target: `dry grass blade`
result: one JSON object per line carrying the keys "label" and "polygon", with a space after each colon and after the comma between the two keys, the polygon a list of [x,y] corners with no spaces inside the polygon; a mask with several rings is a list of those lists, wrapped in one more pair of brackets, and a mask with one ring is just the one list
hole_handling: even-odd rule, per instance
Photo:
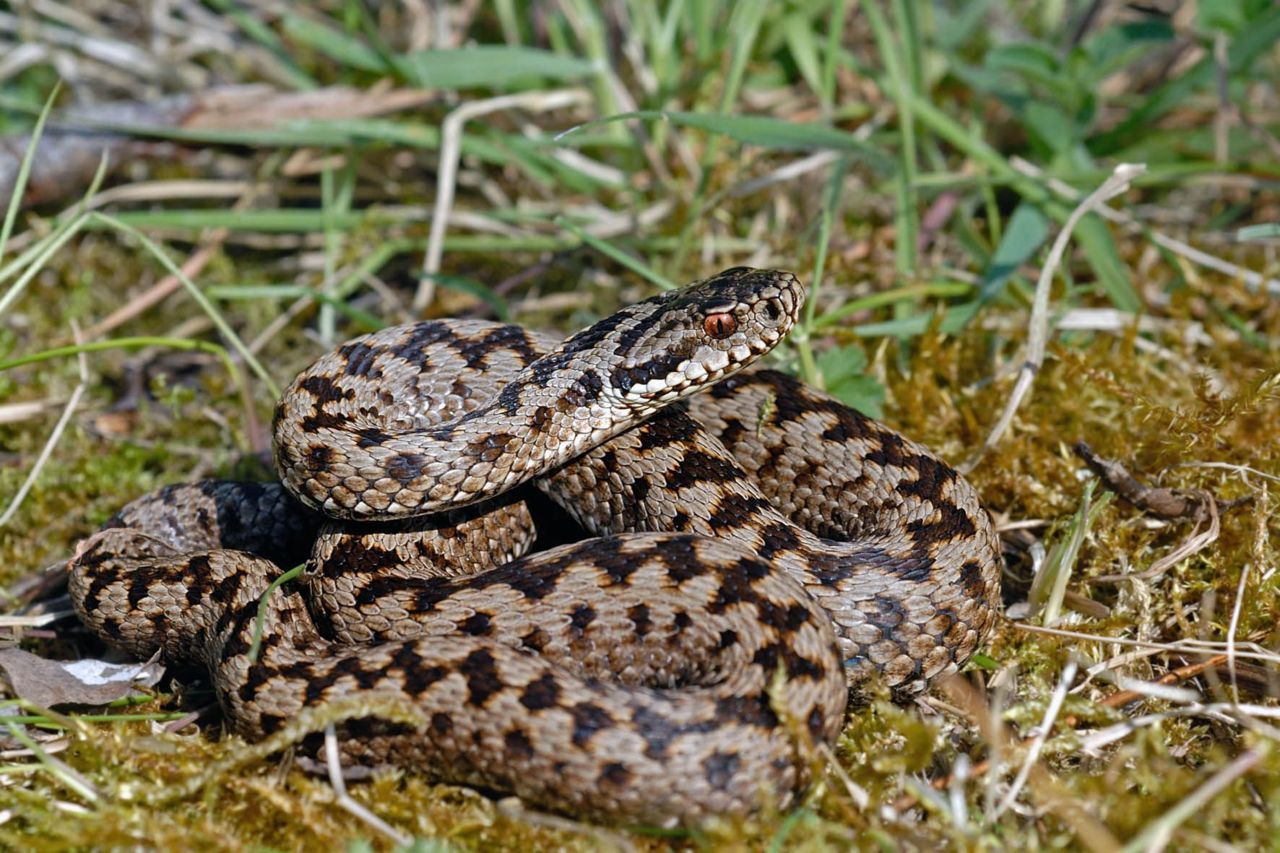
{"label": "dry grass blade", "polygon": [[1028,340],[1015,385],[1006,402],[1004,409],[978,451],[957,467],[963,473],[970,473],[985,454],[991,450],[1005,433],[1041,367],[1049,337],[1050,328],[1049,301],[1051,283],[1064,254],[1072,232],[1079,221],[1084,215],[1105,205],[1107,201],[1127,191],[1133,179],[1147,168],[1141,164],[1122,164],[1117,166],[1112,175],[1072,211],[1054,243],[1042,269],[1037,285],[1030,318]]}
{"label": "dry grass blade", "polygon": [[339,805],[376,831],[390,839],[402,848],[410,846],[412,838],[396,830],[362,804],[351,797],[347,790],[342,771],[338,741],[333,722],[329,724],[324,729],[325,758],[329,781],[334,791]]}
{"label": "dry grass blade", "polygon": [[1021,792],[1034,766],[1038,760],[1045,743],[1053,727],[1076,673],[1077,667],[1075,661],[1069,661],[1064,668],[1046,709],[1042,721],[1033,731],[1030,737],[1030,744],[1019,772],[991,816],[996,819],[1011,806]]}
{"label": "dry grass blade", "polygon": [[1226,766],[1214,774],[1199,788],[1133,839],[1123,848],[1126,853],[1161,850],[1168,844],[1174,830],[1226,789],[1230,785],[1250,771],[1268,755],[1271,746],[1264,744],[1247,750]]}
{"label": "dry grass blade", "polygon": [[[1227,644],[1222,641],[1184,639],[1173,642],[1157,642],[1099,635],[1020,622],[1010,622],[1018,630],[1100,643],[1185,654],[1206,654],[1225,653]],[[1235,644],[1237,657],[1243,657],[1280,666],[1280,653],[1252,643]]]}
{"label": "dry grass blade", "polygon": [[466,122],[479,116],[499,111],[518,108],[539,112],[566,108],[590,102],[591,95],[585,89],[564,90],[522,93],[469,102],[457,108],[446,117],[441,127],[441,141],[436,194],[431,222],[431,228],[423,265],[423,276],[413,302],[413,311],[421,313],[429,305],[433,295],[434,277],[439,272],[443,255],[444,239],[455,193],[462,134]]}
{"label": "dry grass blade", "polygon": [[[1153,243],[1198,265],[1240,280],[1251,290],[1264,291],[1273,296],[1280,295],[1280,279],[1271,278],[1237,264],[1232,263],[1158,231],[1150,231],[1150,238]],[[1028,175],[1044,181],[1049,188],[1064,198],[1075,200],[1079,194],[1075,189],[1061,181],[1045,176],[1042,170],[1027,161],[1014,157],[1011,161],[1013,167]],[[1106,206],[1097,209],[1100,215],[1112,222],[1129,226],[1137,226],[1134,218]]]}

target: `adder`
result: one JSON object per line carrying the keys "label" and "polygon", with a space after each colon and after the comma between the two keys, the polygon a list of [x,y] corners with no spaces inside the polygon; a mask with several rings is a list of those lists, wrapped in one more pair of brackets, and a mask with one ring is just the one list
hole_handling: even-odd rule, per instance
{"label": "adder", "polygon": [[[959,668],[989,635],[999,607],[1000,551],[990,520],[968,482],[922,447],[782,372],[743,369],[778,343],[796,321],[805,290],[791,273],[737,268],[623,309],[560,343],[514,325],[447,319],[394,327],[347,342],[299,376],[276,408],[274,453],[283,484],[208,482],[168,487],[125,506],[71,561],[71,591],[79,617],[103,639],[138,656],[206,666],[233,729],[251,739],[275,732],[303,708],[345,697],[388,696],[409,703],[416,723],[356,719],[341,730],[346,760],[418,770],[441,780],[511,792],[544,807],[606,822],[670,825],[788,805],[804,790],[813,743],[834,742],[850,691],[873,675],[906,695]],[[536,537],[529,489],[547,494],[594,537],[523,556]],[[286,586],[266,597],[261,646],[252,648],[260,601],[280,569],[306,560],[302,590]]]}

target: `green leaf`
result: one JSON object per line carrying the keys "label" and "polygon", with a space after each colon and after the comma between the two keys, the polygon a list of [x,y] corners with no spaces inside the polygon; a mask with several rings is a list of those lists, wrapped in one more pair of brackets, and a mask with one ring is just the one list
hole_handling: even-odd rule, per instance
{"label": "green leaf", "polygon": [[1076,123],[1057,105],[1047,101],[1032,98],[1025,101],[1024,107],[1019,114],[1025,126],[1050,150],[1056,153],[1060,153],[1069,148],[1075,143],[1079,136]]}
{"label": "green leaf", "polygon": [[782,29],[788,50],[801,75],[812,90],[816,93],[822,91],[821,63],[818,58],[818,51],[815,30],[808,16],[797,12],[786,16],[782,23]]}
{"label": "green leaf", "polygon": [[751,116],[685,112],[668,112],[663,114],[674,123],[728,136],[737,141],[773,149],[796,150],[833,149],[859,151],[867,148],[849,134],[826,125],[811,123],[796,123],[768,116]]}
{"label": "green leaf", "polygon": [[863,374],[868,362],[860,347],[845,346],[830,348],[817,356],[816,361],[828,392],[842,402],[873,418],[882,417],[886,390],[875,377]]}
{"label": "green leaf", "polygon": [[[884,322],[860,324],[851,330],[854,335],[869,338],[890,336],[913,337],[922,334],[935,323],[935,315],[928,313],[916,313]],[[941,318],[937,321],[937,331],[943,334],[953,334],[962,330],[977,313],[980,303],[975,300],[963,304],[945,308],[941,313]]]}
{"label": "green leaf", "polygon": [[1112,25],[1085,42],[1075,56],[1074,70],[1082,82],[1092,88],[1122,67],[1173,39],[1176,35],[1171,25],[1165,21],[1153,19]]}
{"label": "green leaf", "polygon": [[1125,267],[1119,256],[1114,240],[1104,221],[1096,214],[1090,214],[1080,220],[1073,235],[1097,275],[1113,306],[1123,311],[1136,312],[1141,309],[1141,302],[1129,278]]}
{"label": "green leaf", "polygon": [[990,50],[984,58],[984,65],[991,70],[1008,72],[1029,81],[1037,83],[1050,91],[1057,92],[1061,89],[1063,84],[1061,63],[1055,52],[1050,46],[1036,42],[1021,42],[996,47]]}
{"label": "green leaf", "polygon": [[968,667],[973,668],[977,668],[989,671],[995,671],[999,669],[1000,663],[998,660],[983,652],[977,652],[969,660]]}
{"label": "green leaf", "polygon": [[861,375],[867,364],[866,356],[859,347],[849,346],[840,346],[830,348],[817,356],[816,360],[824,379],[828,383],[838,381],[850,376]]}
{"label": "green leaf", "polygon": [[767,116],[749,116],[673,111],[639,111],[611,116],[581,125],[561,134],[560,139],[579,130],[599,124],[634,119],[665,119],[675,124],[724,135],[740,142],[778,150],[817,150],[830,149],[850,152],[879,173],[892,173],[893,162],[877,149],[857,139],[853,135],[827,125],[812,123],[797,123]]}
{"label": "green leaf", "polygon": [[284,32],[292,39],[314,49],[346,67],[377,73],[385,73],[390,70],[382,57],[360,39],[312,19],[289,14],[284,20]]}
{"label": "green leaf", "polygon": [[486,88],[501,88],[514,82],[543,79],[560,80],[586,77],[599,72],[596,64],[588,60],[532,48],[500,45],[478,45],[459,49],[419,51],[408,54],[399,63],[401,72],[413,83],[420,86],[448,89]]}
{"label": "green leaf", "polygon": [[999,296],[1010,277],[1024,263],[1042,246],[1049,233],[1048,220],[1037,207],[1024,201],[1015,210],[1008,222],[1002,238],[984,274],[978,300],[984,303]]}
{"label": "green leaf", "polygon": [[1238,229],[1236,233],[1236,239],[1240,242],[1267,240],[1280,237],[1280,223],[1263,223]]}
{"label": "green leaf", "polygon": [[1240,0],[1212,0],[1212,2],[1202,2],[1196,5],[1196,19],[1197,29],[1203,32],[1219,31],[1232,35],[1242,32],[1247,18],[1244,1]]}
{"label": "green leaf", "polygon": [[957,51],[973,39],[978,38],[977,33],[986,24],[986,15],[992,0],[967,0],[967,2],[956,4],[950,10],[946,4],[937,4],[931,9],[931,13],[936,19],[935,31],[932,35],[937,41],[940,48],[947,52]]}
{"label": "green leaf", "polygon": [[[370,219],[370,213],[365,211],[352,211],[327,217],[321,209],[280,208],[259,210],[201,209],[166,209],[127,211],[117,214],[114,218],[133,227],[148,229],[185,229],[228,228],[234,231],[253,231],[279,233],[302,233],[323,231],[326,226],[343,230],[357,227]],[[386,222],[396,218],[383,214],[373,214]]]}

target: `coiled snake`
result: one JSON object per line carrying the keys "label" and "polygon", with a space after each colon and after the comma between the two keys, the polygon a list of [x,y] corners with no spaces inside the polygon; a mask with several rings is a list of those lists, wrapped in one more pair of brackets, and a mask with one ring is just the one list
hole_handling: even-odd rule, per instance
{"label": "coiled snake", "polygon": [[[903,694],[963,665],[989,632],[999,605],[999,546],[989,519],[967,482],[923,448],[786,375],[764,370],[736,373],[777,343],[795,322],[805,291],[791,274],[740,268],[629,307],[558,344],[516,326],[457,320],[404,325],[352,340],[302,373],[278,404],[275,456],[284,485],[211,482],[169,487],[129,505],[85,544],[71,565],[71,591],[80,618],[106,641],[136,654],[207,665],[227,717],[248,738],[264,737],[308,705],[367,693],[405,698],[421,715],[417,725],[367,719],[346,723],[341,740],[347,760],[417,769],[440,779],[512,792],[548,808],[612,822],[669,824],[787,804],[807,781],[806,740],[832,742],[839,731],[850,686],[874,673]],[[520,557],[534,537],[529,481],[597,537]],[[310,552],[303,594],[283,588],[268,596],[261,649],[249,654],[259,602],[272,579]],[[717,380],[708,392],[668,405]]]}

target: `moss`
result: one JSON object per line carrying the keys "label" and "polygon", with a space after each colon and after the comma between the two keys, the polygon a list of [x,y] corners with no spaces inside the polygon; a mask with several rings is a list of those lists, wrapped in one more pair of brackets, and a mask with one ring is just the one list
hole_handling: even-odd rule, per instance
{"label": "moss", "polygon": [[[1066,448],[1083,436],[1103,455],[1124,459],[1139,476],[1182,488],[1204,488],[1229,497],[1259,489],[1228,469],[1169,466],[1189,461],[1249,464],[1272,476],[1280,472],[1274,443],[1257,437],[1280,435],[1275,379],[1255,350],[1239,339],[1214,351],[1221,391],[1190,375],[1167,371],[1121,337],[1099,336],[1056,348],[1010,433],[971,477],[988,503],[1009,517],[1065,520],[1080,501],[1082,465]],[[50,773],[29,765],[3,795],[21,814],[0,828],[0,842],[32,850],[142,845],[199,849],[294,849],[364,841],[379,849],[387,842],[337,806],[328,783],[279,762],[257,762],[210,785],[198,796],[156,808],[145,805],[150,794],[188,778],[237,747],[236,739],[152,733],[144,722],[88,726],[59,757],[104,793],[105,801],[89,809]],[[958,825],[943,806],[921,798],[920,774],[946,774],[961,756],[982,761],[987,744],[969,722],[945,713],[939,717],[880,698],[852,711],[836,753],[843,772],[877,804],[917,802],[918,813],[905,823],[859,806],[837,775],[824,774],[807,807],[743,823],[718,823],[686,836],[628,835],[641,846],[749,847],[785,843],[788,848],[925,844],[971,846],[1053,844],[1074,837],[1079,826],[1050,809],[1039,830],[1010,813],[992,826],[981,823],[985,787],[976,779],[959,784],[970,819]],[[95,388],[11,526],[0,532],[0,562],[10,579],[58,558],[128,498],[200,470],[219,475],[255,466],[233,448],[244,429],[242,405],[218,375],[209,374],[197,385],[143,406],[124,439],[95,428],[111,396]],[[1223,515],[1219,540],[1149,583],[1093,584],[1091,578],[1144,567],[1186,538],[1187,524],[1154,526],[1117,501],[1096,516],[1070,587],[1111,608],[1105,620],[1069,619],[1098,635],[1157,637],[1172,623],[1183,636],[1223,637],[1241,567],[1272,559],[1276,524],[1268,497]],[[1198,719],[1174,718],[1142,729],[1096,757],[1081,755],[1077,738],[1063,734],[1048,741],[1042,760],[1057,785],[1121,840],[1142,831],[1256,739]],[[903,371],[887,370],[888,420],[956,460],[979,444],[1008,388],[975,384],[989,371],[982,334],[931,335],[915,340]],[[403,832],[465,846],[596,848],[611,838],[505,815],[495,803],[472,792],[393,773],[351,787],[352,795]],[[1006,724],[1023,733],[1038,723],[1066,658],[1077,653],[1101,661],[1115,652],[1102,645],[1029,634],[1007,626],[992,639],[988,654],[1020,671],[1005,714]],[[1223,838],[1266,838],[1276,831],[1274,814],[1251,804],[1279,795],[1280,755],[1274,754],[1196,815],[1198,831]],[[1239,636],[1275,643],[1276,579],[1254,569],[1239,616]],[[1122,711],[1098,707],[1099,688],[1072,697],[1063,711],[1086,727],[1171,707],[1154,699]],[[64,364],[8,376],[7,396],[54,393],[74,380]],[[42,420],[2,426],[6,444],[28,460],[45,438]],[[62,318],[30,328],[27,342],[55,335],[65,317],[86,311],[83,301],[71,300]],[[26,467],[0,467],[0,491],[16,490]],[[1165,668],[1139,659],[1126,670],[1131,677],[1150,678]],[[281,373],[311,356],[285,351]],[[173,704],[157,700],[131,712],[163,711]],[[225,414],[225,427],[200,416],[209,408]],[[601,314],[618,300],[617,292],[602,294]],[[299,340],[292,332],[278,342],[283,349]],[[1211,614],[1203,605],[1210,594],[1217,599]]]}

